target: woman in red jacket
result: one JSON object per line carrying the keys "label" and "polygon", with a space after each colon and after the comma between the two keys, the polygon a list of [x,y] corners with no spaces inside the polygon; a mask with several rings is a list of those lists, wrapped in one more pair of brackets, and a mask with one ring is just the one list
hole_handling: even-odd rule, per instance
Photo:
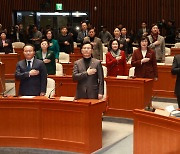
{"label": "woman in red jacket", "polygon": [[157,63],[155,53],[153,50],[148,47],[148,46],[150,43],[148,37],[143,36],[140,40],[139,44],[139,48],[133,52],[132,59],[131,63],[132,67],[135,67],[135,77],[144,78],[151,78],[157,80],[158,75],[157,68]]}
{"label": "woman in red jacket", "polygon": [[120,49],[120,44],[118,40],[116,39],[114,39],[110,41],[109,46],[109,51],[106,55],[106,64],[107,68],[108,76],[115,76],[119,75],[126,76],[127,74],[127,66],[125,52],[121,50]]}

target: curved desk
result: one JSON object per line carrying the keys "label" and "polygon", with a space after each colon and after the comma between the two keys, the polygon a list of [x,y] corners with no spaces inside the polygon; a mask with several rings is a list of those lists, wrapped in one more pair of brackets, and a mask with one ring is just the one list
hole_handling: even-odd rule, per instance
{"label": "curved desk", "polygon": [[56,149],[63,150],[80,152],[85,153],[91,153],[96,150],[102,147],[102,113],[105,109],[106,105],[105,99],[104,101],[95,100],[91,99],[87,100],[69,101],[61,101],[57,98],[53,99],[48,99],[45,97],[39,97],[32,98],[0,98],[0,146],[9,147],[26,147],[37,148]]}

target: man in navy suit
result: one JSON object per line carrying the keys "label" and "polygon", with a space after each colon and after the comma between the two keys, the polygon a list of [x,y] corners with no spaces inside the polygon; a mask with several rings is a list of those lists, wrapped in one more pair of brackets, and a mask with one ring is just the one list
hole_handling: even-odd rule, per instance
{"label": "man in navy suit", "polygon": [[34,46],[29,44],[27,45],[25,45],[23,54],[24,52],[25,59],[20,61],[17,63],[15,75],[16,79],[20,80],[19,95],[22,96],[44,96],[46,92],[47,80],[47,71],[44,63],[42,62],[44,61],[39,60],[34,57],[35,53],[34,48]]}

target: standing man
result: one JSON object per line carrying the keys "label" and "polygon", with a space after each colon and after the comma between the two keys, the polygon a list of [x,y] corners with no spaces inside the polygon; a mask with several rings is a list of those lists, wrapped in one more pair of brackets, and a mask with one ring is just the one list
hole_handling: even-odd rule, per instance
{"label": "standing man", "polygon": [[174,58],[173,62],[172,67],[171,73],[174,75],[177,75],[175,87],[175,91],[174,89],[177,99],[179,109],[180,107],[180,55],[175,55]]}
{"label": "standing man", "polygon": [[20,61],[17,63],[15,75],[16,79],[20,80],[19,95],[22,96],[44,96],[46,92],[47,80],[47,71],[45,65],[42,61],[35,58],[34,57],[35,55],[34,46],[30,44],[24,46],[24,55],[25,59]]}
{"label": "standing man", "polygon": [[96,32],[95,34],[95,28],[90,28],[88,32],[88,36],[84,38],[84,39],[83,43],[88,42],[90,42],[92,44],[93,48],[93,52],[92,54],[93,58],[100,59],[98,60],[103,60],[103,49],[101,39],[95,36]]}
{"label": "standing man", "polygon": [[76,61],[75,60],[73,71],[73,79],[77,81],[78,82],[77,87],[76,95],[76,99],[86,98],[87,99],[101,99],[103,98],[104,90],[104,78],[102,66],[100,60],[95,59],[91,57],[92,51],[93,53],[93,48],[92,44],[89,43],[91,42],[86,42],[82,47],[81,51],[83,56],[84,57],[80,59]]}
{"label": "standing man", "polygon": [[88,36],[87,23],[86,22],[82,22],[81,26],[81,30],[79,33],[78,31],[77,42],[82,44],[85,37]]}

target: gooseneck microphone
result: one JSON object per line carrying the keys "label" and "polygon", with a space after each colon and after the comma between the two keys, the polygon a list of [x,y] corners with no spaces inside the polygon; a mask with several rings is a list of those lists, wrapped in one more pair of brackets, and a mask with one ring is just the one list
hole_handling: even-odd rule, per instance
{"label": "gooseneck microphone", "polygon": [[54,90],[59,87],[63,85],[62,84],[61,82],[59,85],[51,90],[48,97],[50,99],[52,99],[51,95]]}
{"label": "gooseneck microphone", "polygon": [[154,112],[155,111],[155,107],[154,109],[151,104],[152,104],[152,101],[155,97],[157,93],[155,93],[152,97],[150,101],[146,107],[143,109],[147,111]]}

